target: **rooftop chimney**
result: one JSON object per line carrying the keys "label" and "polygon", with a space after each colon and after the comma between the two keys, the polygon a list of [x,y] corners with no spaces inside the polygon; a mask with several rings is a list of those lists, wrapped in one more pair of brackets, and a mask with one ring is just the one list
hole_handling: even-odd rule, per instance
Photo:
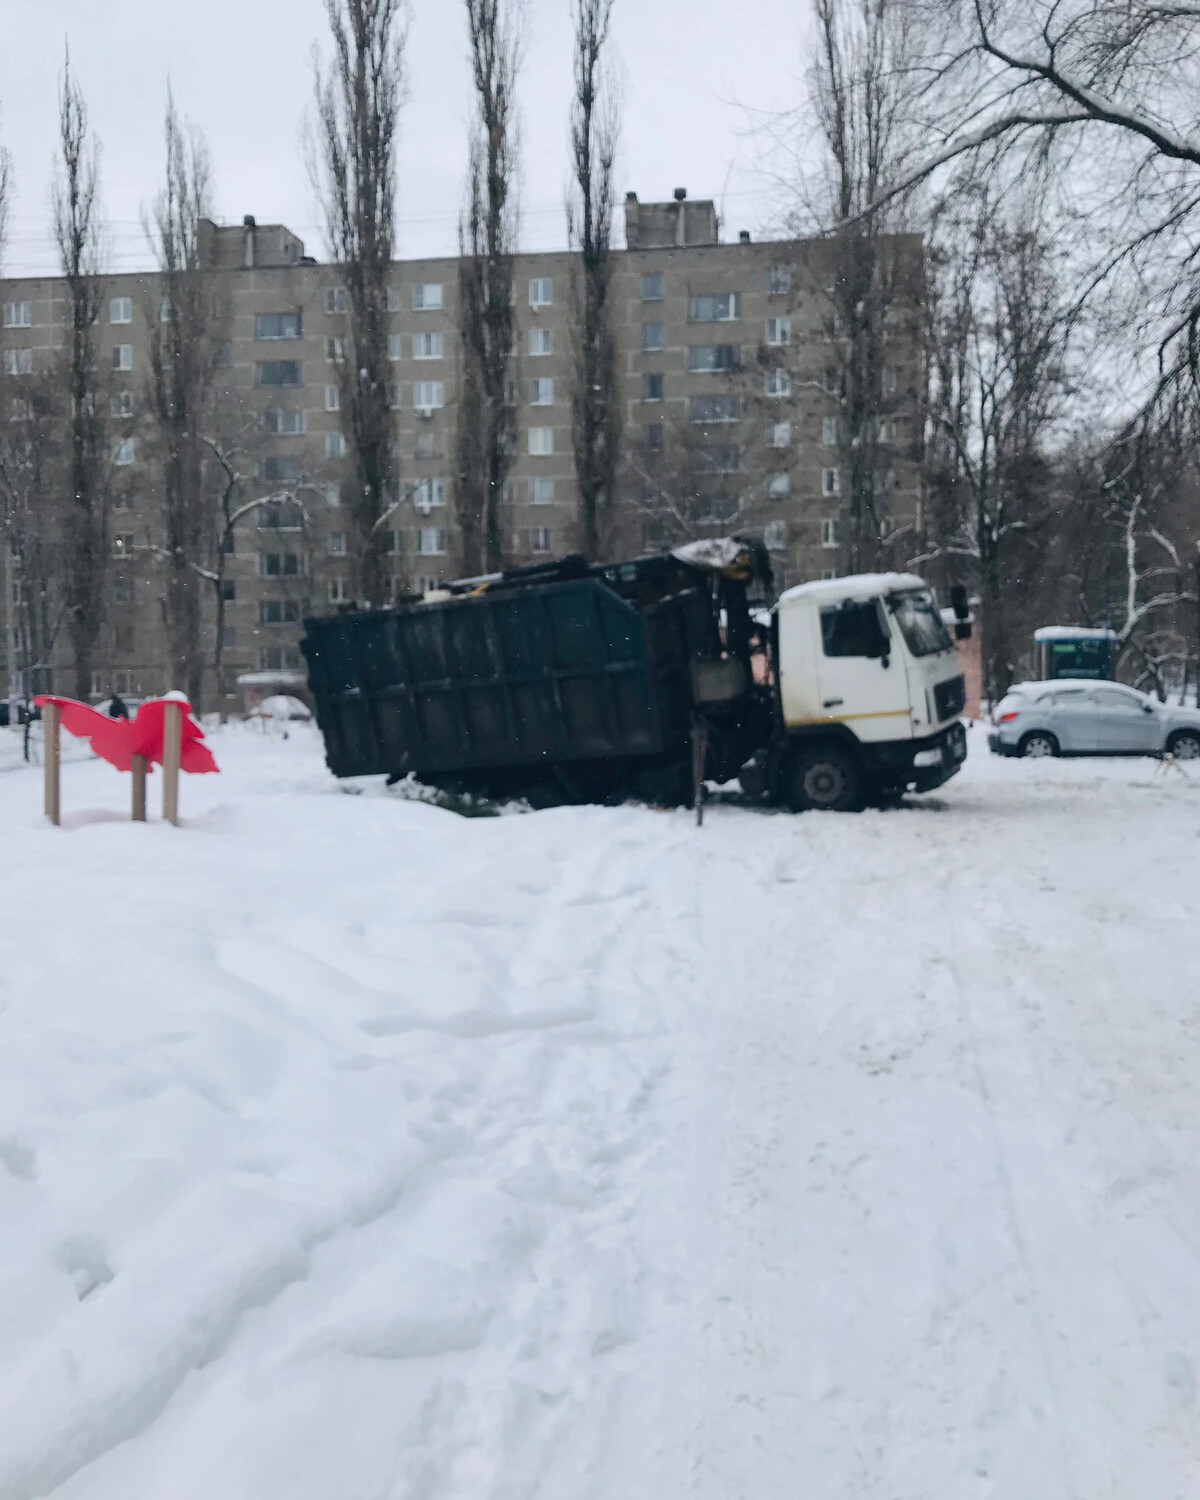
{"label": "rooftop chimney", "polygon": [[743,244],[749,244],[751,241],[751,236],[749,230],[741,230],[739,233],[739,242]]}
{"label": "rooftop chimney", "polygon": [[674,190],[674,200],[681,203],[687,198],[687,190],[683,187],[679,187]]}
{"label": "rooftop chimney", "polygon": [[256,222],[253,215],[245,215],[243,221],[244,235],[243,262],[244,268],[254,268],[256,261],[255,245],[256,229]]}
{"label": "rooftop chimney", "polygon": [[244,227],[251,228],[256,228],[256,221],[254,215],[244,215],[243,222]]}

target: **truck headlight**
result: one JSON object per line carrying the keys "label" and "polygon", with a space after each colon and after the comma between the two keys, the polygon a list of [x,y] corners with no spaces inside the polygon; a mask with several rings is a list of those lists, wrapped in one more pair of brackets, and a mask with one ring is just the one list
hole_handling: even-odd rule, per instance
{"label": "truck headlight", "polygon": [[918,751],[913,758],[913,764],[915,768],[927,767],[941,764],[943,757],[942,750],[938,748]]}

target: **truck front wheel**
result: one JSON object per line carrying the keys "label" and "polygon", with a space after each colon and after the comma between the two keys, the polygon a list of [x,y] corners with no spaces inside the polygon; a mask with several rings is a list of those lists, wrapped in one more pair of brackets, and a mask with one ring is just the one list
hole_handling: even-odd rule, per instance
{"label": "truck front wheel", "polygon": [[792,757],[786,790],[788,804],[794,810],[859,811],[864,803],[864,785],[862,773],[854,758],[839,746],[831,744],[800,751]]}

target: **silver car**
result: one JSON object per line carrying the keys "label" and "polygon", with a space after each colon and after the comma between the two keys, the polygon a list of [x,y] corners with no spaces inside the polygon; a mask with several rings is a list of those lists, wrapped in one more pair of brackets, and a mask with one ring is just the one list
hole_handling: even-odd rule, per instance
{"label": "silver car", "polygon": [[1170,754],[1179,759],[1200,760],[1200,710],[1163,704],[1133,689],[1114,682],[1057,680],[1019,684],[992,711],[993,730],[988,741],[991,751],[1004,755],[1037,757],[1076,754]]}

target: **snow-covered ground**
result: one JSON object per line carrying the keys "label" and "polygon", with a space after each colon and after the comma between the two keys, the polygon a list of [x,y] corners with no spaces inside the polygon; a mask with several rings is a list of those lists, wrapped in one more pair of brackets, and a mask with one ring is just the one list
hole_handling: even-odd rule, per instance
{"label": "snow-covered ground", "polygon": [[469,820],[365,786],[350,796],[327,776],[311,732],[269,737],[233,727],[212,737],[222,775],[184,779],[184,827],[127,823],[128,779],[93,761],[64,768],[64,828],[44,826],[37,769],[0,776],[0,1500],[856,1500],[1194,1500],[1200,1480],[1200,774],[1145,762],[996,763],[975,730],[967,771],[939,793],[892,812],[796,818],[716,805],[698,831],[688,816],[628,807]]}

